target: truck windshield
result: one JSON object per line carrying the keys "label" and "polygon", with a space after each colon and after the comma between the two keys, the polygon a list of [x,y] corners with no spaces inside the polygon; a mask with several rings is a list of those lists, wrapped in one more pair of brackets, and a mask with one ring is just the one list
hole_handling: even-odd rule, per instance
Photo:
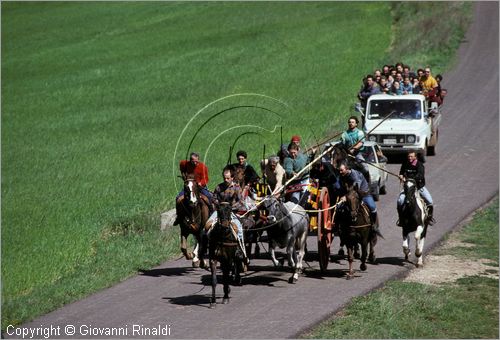
{"label": "truck windshield", "polygon": [[420,119],[422,114],[421,104],[419,100],[375,100],[370,102],[369,109],[367,117],[369,119],[384,119],[393,112],[395,112],[391,115],[391,119]]}

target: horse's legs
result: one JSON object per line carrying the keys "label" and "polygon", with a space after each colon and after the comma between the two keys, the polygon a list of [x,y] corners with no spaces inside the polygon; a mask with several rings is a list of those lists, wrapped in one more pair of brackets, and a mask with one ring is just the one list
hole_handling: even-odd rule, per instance
{"label": "horse's legs", "polygon": [[199,265],[200,261],[198,256],[200,243],[199,240],[197,240],[192,254],[193,254],[192,266],[196,268],[200,266]]}
{"label": "horse's legs", "polygon": [[230,286],[229,285],[230,277],[231,265],[230,261],[226,259],[221,263],[221,267],[223,274],[223,289],[224,291],[223,304],[227,304],[229,301]]}
{"label": "horse's legs", "polygon": [[189,234],[185,233],[181,231],[181,251],[187,260],[191,260],[193,257],[192,258],[192,253],[188,253],[187,248],[187,238]]}
{"label": "horse's legs", "polygon": [[366,264],[367,255],[368,251],[367,252],[368,244],[368,240],[364,239],[362,240],[361,249],[361,256],[360,261],[361,259],[361,263],[360,267],[361,271],[365,271],[367,269]]}
{"label": "horse's legs", "polygon": [[277,259],[276,260],[275,251],[275,244],[272,242],[270,242],[269,245],[269,249],[271,257],[271,259],[275,267],[278,267],[279,265],[279,263]]}
{"label": "horse's legs", "polygon": [[417,261],[416,266],[418,267],[423,265],[423,258],[422,256],[425,238],[422,234],[424,227],[420,225],[419,225],[415,233],[416,246],[415,253],[416,258],[417,256]]}
{"label": "horse's legs", "polygon": [[349,266],[349,270],[347,276],[347,280],[349,280],[353,278],[354,274],[353,266],[354,254],[354,246],[352,245],[347,245],[347,253]]}
{"label": "horse's legs", "polygon": [[215,308],[216,306],[216,293],[217,277],[216,270],[217,264],[216,260],[210,260],[210,266],[212,278],[212,295],[210,304],[210,308]]}
{"label": "horse's legs", "polygon": [[403,245],[402,245],[404,256],[405,254],[405,260],[408,261],[409,256],[410,252],[409,245],[409,236],[408,238],[409,233],[407,231],[406,233],[403,227]]}
{"label": "horse's legs", "polygon": [[370,263],[375,264],[376,262],[376,257],[374,251],[374,249],[378,239],[378,237],[376,233],[371,234],[369,243],[370,247],[370,250],[368,258],[368,260]]}
{"label": "horse's legs", "polygon": [[295,266],[297,262],[297,254],[295,250],[295,241],[293,237],[289,240],[287,247],[287,250],[288,264],[291,268],[295,268]]}

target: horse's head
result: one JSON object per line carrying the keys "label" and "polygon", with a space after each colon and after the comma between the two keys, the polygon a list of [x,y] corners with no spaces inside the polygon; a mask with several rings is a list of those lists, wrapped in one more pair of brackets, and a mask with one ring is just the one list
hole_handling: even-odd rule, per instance
{"label": "horse's head", "polygon": [[361,199],[357,189],[357,186],[352,186],[348,188],[346,195],[346,204],[350,212],[352,221],[355,222],[357,219],[358,214],[361,204]]}
{"label": "horse's head", "polygon": [[410,200],[412,200],[416,197],[417,187],[416,181],[413,179],[405,179],[403,187],[404,187],[405,199],[406,202],[410,202]]}
{"label": "horse's head", "polygon": [[218,218],[218,223],[225,227],[229,226],[231,221],[232,215],[231,217],[232,209],[231,204],[227,202],[221,202],[218,206],[217,210]]}
{"label": "horse's head", "polygon": [[346,147],[341,143],[337,143],[337,144],[333,146],[331,154],[331,163],[336,171],[337,170],[338,170],[340,166],[340,164],[348,158],[348,151]]}
{"label": "horse's head", "polygon": [[195,205],[198,203],[200,191],[197,183],[194,177],[189,177],[185,179],[184,184],[184,189],[185,197],[189,197],[189,201],[191,205]]}
{"label": "horse's head", "polygon": [[280,203],[278,199],[274,196],[273,195],[269,195],[264,198],[259,206],[259,210],[262,212],[264,216],[267,216],[267,222],[273,224],[271,223],[275,223],[283,218],[283,214],[280,208]]}

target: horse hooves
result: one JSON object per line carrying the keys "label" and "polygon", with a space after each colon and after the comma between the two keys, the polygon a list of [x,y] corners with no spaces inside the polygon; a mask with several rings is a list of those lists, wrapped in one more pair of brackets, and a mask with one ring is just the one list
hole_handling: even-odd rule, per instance
{"label": "horse hooves", "polygon": [[239,286],[243,285],[242,284],[242,280],[241,276],[237,275],[239,276],[235,276],[234,281],[234,285]]}
{"label": "horse hooves", "polygon": [[216,307],[216,303],[217,302],[213,301],[211,302],[210,303],[210,309],[215,309]]}
{"label": "horse hooves", "polygon": [[349,280],[353,279],[354,275],[352,274],[348,274],[346,277],[347,280]]}
{"label": "horse hooves", "polygon": [[341,249],[338,251],[338,255],[340,256],[344,256],[345,254],[343,249]]}
{"label": "horse hooves", "polygon": [[223,303],[224,304],[228,304],[229,302],[229,297],[224,297],[223,300],[222,304]]}
{"label": "horse hooves", "polygon": [[360,268],[361,271],[366,271],[367,267],[365,263],[361,263]]}
{"label": "horse hooves", "polygon": [[368,261],[372,264],[376,264],[376,257],[374,254],[373,256],[369,256]]}
{"label": "horse hooves", "polygon": [[298,280],[293,276],[289,278],[288,283],[293,284],[297,282]]}
{"label": "horse hooves", "polygon": [[186,253],[185,256],[187,260],[191,260],[195,257],[193,257],[193,253]]}
{"label": "horse hooves", "polygon": [[199,268],[200,266],[200,262],[199,260],[197,261],[193,261],[192,263],[192,267],[195,268]]}

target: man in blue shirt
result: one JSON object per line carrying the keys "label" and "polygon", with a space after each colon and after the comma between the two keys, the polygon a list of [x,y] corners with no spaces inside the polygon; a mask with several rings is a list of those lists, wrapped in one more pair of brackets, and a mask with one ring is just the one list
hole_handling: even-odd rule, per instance
{"label": "man in blue shirt", "polygon": [[363,175],[359,171],[352,169],[351,170],[345,161],[340,165],[339,170],[340,175],[339,180],[341,190],[345,190],[349,186],[357,185],[360,196],[362,200],[368,207],[370,211],[370,218],[373,225],[374,230],[378,232],[377,208],[374,200],[370,192],[368,183]]}

